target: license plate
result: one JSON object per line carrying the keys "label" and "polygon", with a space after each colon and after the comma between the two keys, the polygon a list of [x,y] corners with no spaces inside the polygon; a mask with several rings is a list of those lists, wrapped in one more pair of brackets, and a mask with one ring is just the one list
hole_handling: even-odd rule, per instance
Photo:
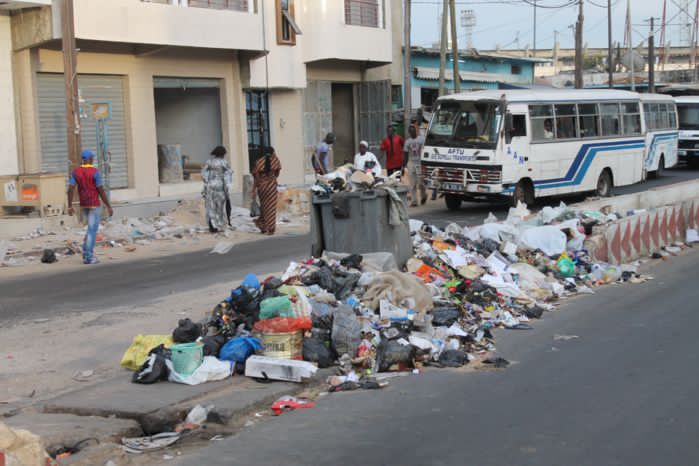
{"label": "license plate", "polygon": [[444,183],[440,186],[443,190],[452,191],[461,191],[465,190],[465,188],[462,184],[454,183]]}

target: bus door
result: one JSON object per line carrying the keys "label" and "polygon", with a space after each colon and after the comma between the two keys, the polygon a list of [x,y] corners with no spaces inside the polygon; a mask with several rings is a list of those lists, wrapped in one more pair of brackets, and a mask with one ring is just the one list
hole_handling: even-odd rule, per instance
{"label": "bus door", "polygon": [[503,182],[516,183],[520,179],[526,177],[531,177],[530,159],[530,143],[527,128],[527,116],[525,112],[512,111],[512,127],[510,131],[510,140],[508,144],[506,140],[500,155],[503,168]]}

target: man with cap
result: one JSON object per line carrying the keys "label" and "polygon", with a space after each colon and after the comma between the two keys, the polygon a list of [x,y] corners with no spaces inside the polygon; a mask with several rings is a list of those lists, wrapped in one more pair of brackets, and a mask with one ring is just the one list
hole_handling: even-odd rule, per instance
{"label": "man with cap", "polygon": [[377,176],[381,175],[381,167],[377,158],[372,152],[368,152],[368,143],[365,141],[360,141],[359,146],[359,153],[356,154],[354,158],[354,169],[364,172],[371,171],[373,176]]}
{"label": "man with cap", "polygon": [[83,246],[83,261],[86,265],[99,263],[94,254],[94,249],[96,237],[100,222],[100,198],[107,208],[110,216],[114,215],[113,211],[103,187],[102,176],[98,169],[93,165],[95,156],[90,150],[84,150],[81,155],[82,162],[81,166],[73,170],[70,176],[68,194],[68,215],[74,215],[74,210],[72,206],[74,187],[77,187],[81,210],[82,219],[87,225]]}

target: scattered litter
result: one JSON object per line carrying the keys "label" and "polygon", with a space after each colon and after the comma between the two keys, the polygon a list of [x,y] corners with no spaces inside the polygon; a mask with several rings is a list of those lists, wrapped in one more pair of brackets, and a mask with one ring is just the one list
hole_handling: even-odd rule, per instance
{"label": "scattered litter", "polygon": [[496,357],[494,358],[487,358],[483,360],[483,364],[492,366],[496,368],[505,368],[509,366],[510,362],[507,360],[501,357]]}
{"label": "scattered litter", "polygon": [[122,438],[122,444],[125,451],[129,453],[139,454],[144,452],[153,451],[165,448],[176,443],[181,438],[181,434],[176,432],[165,432],[151,436],[128,438]]}
{"label": "scattered litter", "polygon": [[316,403],[305,399],[298,398],[291,396],[285,396],[280,398],[272,404],[271,409],[275,415],[280,415],[285,412],[292,411],[296,409],[308,408],[312,408],[316,406]]}
{"label": "scattered litter", "polygon": [[558,334],[554,335],[554,340],[557,341],[567,341],[575,339],[579,339],[579,336],[577,335],[561,335]]}
{"label": "scattered litter", "polygon": [[699,234],[696,229],[688,229],[686,232],[686,243],[689,244],[699,242]]}
{"label": "scattered litter", "polygon": [[221,241],[216,244],[214,248],[210,251],[210,254],[222,254],[220,255],[226,254],[233,248],[234,244],[233,242],[227,241]]}
{"label": "scattered litter", "polygon": [[85,382],[89,380],[94,374],[94,370],[86,370],[82,371],[79,371],[74,374],[72,378],[77,381],[81,382]]}

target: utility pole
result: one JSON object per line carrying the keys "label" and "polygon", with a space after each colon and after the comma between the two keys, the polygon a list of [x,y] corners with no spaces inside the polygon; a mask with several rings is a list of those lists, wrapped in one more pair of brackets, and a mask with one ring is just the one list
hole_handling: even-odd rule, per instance
{"label": "utility pole", "polygon": [[536,36],[537,30],[537,11],[536,0],[533,0],[533,46],[532,57],[536,57],[536,50],[537,46],[536,42],[537,34]]}
{"label": "utility pole", "polygon": [[65,89],[67,140],[69,168],[70,171],[79,165],[79,153],[81,149],[79,112],[77,77],[77,54],[74,27],[73,0],[63,0],[61,20],[62,20],[62,41]]}
{"label": "utility pole", "polygon": [[575,39],[575,87],[579,89],[583,89],[583,68],[584,64],[583,59],[583,23],[584,19],[583,12],[583,0],[578,0],[579,12],[575,30],[576,34]]}
{"label": "utility pole", "polygon": [[440,50],[439,84],[439,96],[445,95],[445,78],[446,58],[447,38],[448,16],[449,0],[443,0],[441,23]]}
{"label": "utility pole", "polygon": [[607,0],[607,4],[608,16],[607,20],[608,30],[608,57],[607,61],[608,67],[608,87],[611,88],[613,87],[613,71],[614,67],[613,62],[613,56],[612,33],[612,13],[611,0]]}
{"label": "utility pole", "polygon": [[411,101],[412,81],[411,56],[411,0],[404,0],[404,86],[403,84],[404,92],[404,131],[407,138],[408,133],[408,129],[411,119],[412,105]]}
{"label": "utility pole", "polygon": [[554,30],[554,40],[552,52],[553,58],[554,73],[558,74],[558,67],[559,43],[558,36],[559,32],[558,30]]}
{"label": "utility pole", "polygon": [[654,19],[652,16],[650,19],[650,34],[648,40],[648,59],[649,63],[648,74],[648,80],[649,86],[648,93],[655,93],[655,60],[654,37]]}
{"label": "utility pole", "polygon": [[459,54],[457,36],[457,29],[455,9],[455,0],[450,0],[450,9],[451,31],[453,66],[453,78],[454,92],[459,93],[461,89],[460,88],[459,59]]}

